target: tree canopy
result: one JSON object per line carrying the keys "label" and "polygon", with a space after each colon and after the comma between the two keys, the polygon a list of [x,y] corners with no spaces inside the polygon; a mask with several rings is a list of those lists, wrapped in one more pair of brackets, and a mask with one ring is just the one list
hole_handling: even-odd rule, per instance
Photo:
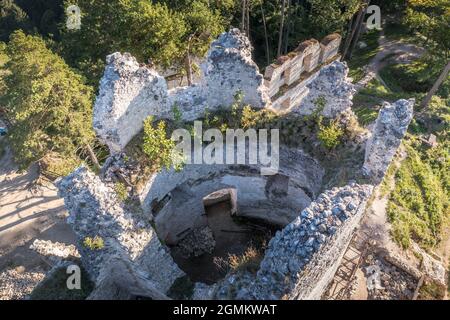
{"label": "tree canopy", "polygon": [[2,54],[6,54],[8,60],[2,67],[2,71],[5,89],[0,102],[5,109],[12,126],[8,136],[17,162],[24,167],[52,152],[60,155],[64,158],[74,159],[82,148],[91,143],[94,138],[91,121],[92,111],[93,89],[83,83],[81,76],[75,72],[57,55],[50,51],[40,37],[28,35],[21,31],[16,31],[11,36],[7,46],[2,46]]}

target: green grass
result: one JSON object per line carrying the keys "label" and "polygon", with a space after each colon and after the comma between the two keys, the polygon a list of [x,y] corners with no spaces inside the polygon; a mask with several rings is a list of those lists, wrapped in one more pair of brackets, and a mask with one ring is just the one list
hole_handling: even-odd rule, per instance
{"label": "green grass", "polygon": [[[408,248],[413,240],[426,249],[434,247],[441,241],[444,230],[448,227],[450,220],[450,103],[450,99],[446,100],[434,95],[428,108],[423,112],[415,116],[409,128],[408,136],[403,142],[408,155],[395,173],[395,186],[390,194],[387,209],[387,213],[389,220],[392,225],[391,232],[393,239],[404,248]],[[421,140],[431,133],[437,136],[438,145],[432,148]]]}
{"label": "green grass", "polygon": [[42,281],[33,291],[30,296],[30,300],[83,300],[87,298],[94,288],[94,284],[89,279],[87,272],[81,267],[81,289],[77,290],[78,289],[68,290],[66,282],[69,275],[66,272],[66,267],[62,267],[57,269]]}
{"label": "green grass", "polygon": [[[423,247],[434,247],[440,242],[444,229],[448,226],[450,214],[450,109],[447,101],[435,96],[426,112],[418,115],[409,130],[408,139],[403,142],[407,152],[407,157],[402,163],[395,175],[395,187],[389,197],[387,212],[389,219],[392,224],[392,235],[394,240],[404,248],[408,248],[412,239]],[[429,133],[435,134],[438,139],[438,145],[432,148],[421,141],[421,137],[426,138]]]}
{"label": "green grass", "polygon": [[359,40],[367,43],[367,47],[361,49],[359,48],[355,48],[352,57],[348,62],[349,70],[349,76],[353,78],[354,82],[361,80],[364,76],[364,68],[378,52],[378,47],[379,30],[372,30],[363,35]]}
{"label": "green grass", "polygon": [[385,101],[392,102],[402,98],[409,98],[411,96],[403,92],[394,92],[382,84],[378,79],[374,78],[368,83],[366,87],[362,89],[354,96],[353,103],[353,110],[355,113],[361,126],[365,126],[376,120],[380,108],[384,100]]}
{"label": "green grass", "polygon": [[399,18],[395,21],[389,21],[385,24],[384,29],[384,33],[386,38],[390,40],[397,40],[410,43],[416,43],[417,39],[414,34],[412,34],[408,27],[404,24],[401,22],[402,18],[403,17],[397,17]]}
{"label": "green grass", "polygon": [[[380,76],[391,90],[400,93],[406,93],[410,94],[425,93],[429,90],[438,76],[441,70],[441,63],[435,61],[431,61],[426,57],[417,60],[409,64],[405,64],[389,65],[380,70]],[[450,78],[442,84],[438,93],[442,97],[448,97],[450,92]]]}

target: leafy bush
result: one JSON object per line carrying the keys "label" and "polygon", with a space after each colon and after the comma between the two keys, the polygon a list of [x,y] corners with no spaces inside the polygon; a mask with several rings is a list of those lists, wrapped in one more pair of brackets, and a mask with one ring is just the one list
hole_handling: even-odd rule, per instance
{"label": "leafy bush", "polygon": [[320,120],[319,125],[319,131],[317,136],[321,142],[326,148],[331,149],[335,148],[342,141],[340,140],[344,133],[344,130],[341,128],[336,120],[334,120],[329,123],[329,125],[323,125]]}
{"label": "leafy bush", "polygon": [[100,250],[104,248],[104,241],[101,237],[97,236],[93,237],[95,238],[90,237],[86,237],[83,242],[83,245],[91,250]]}
{"label": "leafy bush", "polygon": [[149,116],[144,122],[143,151],[146,155],[147,159],[150,164],[155,170],[159,170],[164,167],[168,169],[172,166],[173,162],[172,152],[175,147],[175,143],[171,138],[167,138],[166,127],[166,123],[161,120],[155,126],[153,123],[153,117]]}
{"label": "leafy bush", "polygon": [[128,198],[128,192],[126,187],[124,183],[120,182],[116,182],[114,186],[114,188],[119,199],[119,200],[123,202],[124,201]]}

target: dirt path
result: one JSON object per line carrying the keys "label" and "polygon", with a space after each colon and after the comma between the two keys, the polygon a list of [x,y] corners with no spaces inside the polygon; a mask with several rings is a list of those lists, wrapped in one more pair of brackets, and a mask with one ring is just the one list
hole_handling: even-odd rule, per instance
{"label": "dirt path", "polygon": [[22,173],[17,171],[17,167],[13,161],[11,152],[7,146],[4,155],[0,160],[0,276],[2,280],[0,284],[0,299],[21,298],[38,283],[27,283],[23,292],[19,292],[23,286],[24,279],[34,279],[38,282],[42,278],[34,275],[46,271],[49,267],[38,254],[28,248],[35,239],[56,241],[71,244],[75,243],[75,235],[65,221],[67,213],[64,207],[63,200],[58,197],[56,189],[53,183],[35,184],[38,173],[37,168],[33,166],[27,171]]}
{"label": "dirt path", "polygon": [[424,49],[412,44],[405,43],[398,40],[388,40],[384,34],[384,29],[382,29],[378,40],[379,48],[378,52],[367,66],[365,76],[355,84],[358,91],[366,86],[373,78],[377,78],[384,86],[388,87],[384,82],[379,75],[379,71],[392,62],[387,58],[391,57],[396,64],[406,64],[420,57],[424,53]]}

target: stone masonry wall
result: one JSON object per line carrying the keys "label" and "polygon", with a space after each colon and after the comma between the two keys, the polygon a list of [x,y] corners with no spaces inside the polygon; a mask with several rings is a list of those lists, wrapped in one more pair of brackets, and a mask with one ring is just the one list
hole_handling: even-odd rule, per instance
{"label": "stone masonry wall", "polygon": [[350,241],[355,228],[359,223],[373,188],[371,185],[359,185],[353,183],[344,187],[325,191],[307,208],[302,211],[300,216],[275,235],[270,241],[259,270],[253,279],[248,275],[226,278],[217,290],[217,298],[229,298],[230,291],[235,293],[233,298],[242,299],[319,299],[326,287],[332,279],[344,252]]}
{"label": "stone masonry wall", "polygon": [[413,115],[413,111],[414,99],[407,100],[401,99],[392,104],[386,102],[380,111],[370,138],[366,145],[365,160],[363,167],[364,174],[371,179],[373,183],[378,184],[383,178],[386,171],[403,139]]}
{"label": "stone masonry wall", "polygon": [[331,34],[324,38],[320,44],[316,39],[312,39],[302,42],[295,50],[284,56],[279,57],[276,62],[266,67],[264,77],[268,92],[272,100],[272,107],[276,110],[288,110],[292,107],[297,107],[308,90],[307,84],[311,83],[319,66],[323,66],[332,61],[338,58],[338,51],[341,40],[340,34]]}
{"label": "stone masonry wall", "polygon": [[[154,69],[139,64],[136,59],[127,53],[122,54],[117,52],[108,56],[106,60],[107,65],[100,83],[99,93],[95,102],[93,126],[98,136],[109,148],[112,153],[119,153],[126,145],[143,127],[143,120],[150,115],[164,119],[173,119],[173,108],[178,108],[184,120],[190,121],[199,118],[207,108],[212,111],[222,107],[228,107],[233,103],[236,93],[243,92],[243,103],[251,105],[256,108],[271,107],[278,112],[293,109],[301,110],[302,99],[306,97],[319,86],[313,84],[317,76],[318,66],[323,66],[338,58],[337,54],[341,38],[337,33],[324,38],[321,43],[313,39],[301,43],[296,50],[285,56],[279,58],[277,62],[267,67],[264,78],[252,58],[252,48],[248,39],[236,28],[222,34],[211,45],[205,60],[201,65],[201,72],[198,83],[188,86],[169,89],[166,80]],[[306,104],[305,114],[311,112],[311,104]],[[347,79],[343,77],[339,84]],[[328,95],[335,93],[330,91]]]}
{"label": "stone masonry wall", "polygon": [[[115,261],[121,261],[122,268],[127,270],[127,279],[132,280],[130,284],[131,288],[145,296],[162,298],[175,280],[184,274],[173,261],[167,249],[163,247],[150,224],[137,214],[126,210],[118,199],[114,189],[102,182],[99,177],[84,167],[81,167],[58,182],[59,193],[64,199],[66,208],[70,213],[68,221],[77,235],[77,247],[82,257],[83,264],[92,279],[97,284],[101,284],[103,277],[108,277],[108,273]],[[98,237],[104,242],[103,247],[95,249],[91,248],[84,243],[87,237],[93,238]],[[113,280],[118,283],[122,282],[120,273],[118,273],[119,278]],[[135,282],[135,289],[131,284]]]}
{"label": "stone masonry wall", "polygon": [[128,54],[114,53],[107,57],[107,65],[100,83],[100,89],[94,107],[94,118],[93,125],[97,134],[109,147],[112,153],[120,152],[126,145],[143,127],[143,120],[148,116],[152,115],[158,118],[173,118],[172,108],[176,107],[180,110],[184,120],[194,120],[201,116],[206,108],[214,110],[222,106],[228,106],[233,103],[235,94],[239,91],[243,93],[243,102],[257,108],[261,108],[270,103],[266,88],[263,83],[263,77],[259,72],[258,68],[251,58],[251,45],[248,39],[237,29],[233,29],[229,32],[221,34],[219,38],[212,43],[205,62],[201,66],[202,74],[200,83],[185,87],[168,90],[166,80],[153,69],[139,65],[135,58]]}

